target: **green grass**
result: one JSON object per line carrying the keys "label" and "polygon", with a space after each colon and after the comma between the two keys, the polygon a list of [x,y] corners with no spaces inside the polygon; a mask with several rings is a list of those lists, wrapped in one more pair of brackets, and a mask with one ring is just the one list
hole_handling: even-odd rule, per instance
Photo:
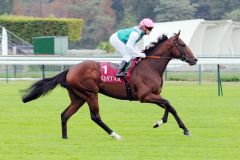
{"label": "green grass", "polygon": [[[196,72],[188,71],[182,72],[178,71],[174,72],[172,71],[168,71],[167,74],[167,80],[172,81],[198,81],[199,79],[199,72],[195,71]],[[221,77],[222,81],[233,82],[239,82],[240,80],[240,72],[238,71],[223,71],[225,72],[221,72]],[[204,71],[202,72],[201,73],[201,80],[203,81],[207,81],[216,82],[217,80],[217,72],[215,71],[209,72],[211,71]]]}
{"label": "green grass", "polygon": [[217,83],[206,83],[200,86],[195,83],[187,82],[168,82],[164,84],[163,96],[168,99],[178,112],[183,121],[190,131],[192,136],[188,137],[184,136],[173,117],[170,115],[168,123],[156,129],[152,128],[154,122],[162,117],[164,110],[154,105],[135,102],[123,101],[113,99],[104,96],[100,96],[100,112],[103,120],[116,132],[126,139],[122,143],[111,138],[99,127],[94,123],[90,119],[88,107],[85,105],[70,119],[68,126],[69,140],[61,140],[60,116],[61,112],[65,109],[69,102],[67,93],[64,89],[58,88],[54,90],[51,94],[32,102],[25,104],[21,102],[19,90],[28,87],[31,82],[10,82],[7,84],[4,82],[0,82],[0,160],[73,160],[77,159],[86,160],[157,160],[161,159],[168,160],[174,159],[181,160],[190,159],[188,160],[197,159],[201,160],[210,159],[240,159],[240,150],[239,146],[240,142],[240,115],[239,117],[240,109],[240,83],[223,83],[223,87],[224,97],[217,97]]}
{"label": "green grass", "polygon": [[[195,71],[188,71],[190,70],[182,71],[177,71],[179,70],[173,71],[167,71],[164,76],[169,81],[199,81],[199,78],[201,81],[210,82],[216,82],[217,80],[217,68],[212,67],[212,70],[202,70],[201,74],[201,78],[199,76],[198,67],[197,69],[195,65]],[[33,65],[25,66],[15,65],[17,66],[12,65],[8,66],[8,73],[6,73],[6,66],[2,66],[3,73],[2,71],[0,74],[0,78],[7,78],[5,77],[12,78],[27,78],[25,77],[32,78],[42,78],[42,70],[41,66]],[[240,80],[240,72],[236,69],[232,69],[231,71],[223,68],[221,68],[221,77],[222,81],[227,82],[239,82]],[[59,73],[61,71],[70,67],[67,65],[62,66],[52,65],[45,65],[45,71],[44,73],[46,77],[50,77],[55,75]],[[16,68],[15,72],[14,68]]]}

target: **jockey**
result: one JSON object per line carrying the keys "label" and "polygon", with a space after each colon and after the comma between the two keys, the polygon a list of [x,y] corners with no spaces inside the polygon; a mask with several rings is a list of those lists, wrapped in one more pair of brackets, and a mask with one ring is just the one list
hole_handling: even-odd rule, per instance
{"label": "jockey", "polygon": [[154,26],[154,22],[150,19],[146,18],[142,20],[141,21],[139,26],[135,26],[131,28],[123,29],[119,30],[113,34],[111,35],[110,40],[111,45],[115,48],[115,50],[121,54],[122,54],[123,57],[118,69],[116,76],[117,77],[125,77],[125,71],[124,71],[127,64],[131,59],[138,57],[144,58],[146,57],[145,53],[141,53],[137,47],[136,48],[136,43],[140,40],[141,40],[144,35],[149,35]]}

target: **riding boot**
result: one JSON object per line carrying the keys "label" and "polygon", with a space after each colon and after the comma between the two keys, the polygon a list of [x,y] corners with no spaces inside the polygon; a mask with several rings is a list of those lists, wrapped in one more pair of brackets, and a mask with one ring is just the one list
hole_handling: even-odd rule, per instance
{"label": "riding boot", "polygon": [[116,77],[125,77],[125,71],[124,70],[127,64],[127,62],[123,60],[119,65],[118,71],[117,72]]}

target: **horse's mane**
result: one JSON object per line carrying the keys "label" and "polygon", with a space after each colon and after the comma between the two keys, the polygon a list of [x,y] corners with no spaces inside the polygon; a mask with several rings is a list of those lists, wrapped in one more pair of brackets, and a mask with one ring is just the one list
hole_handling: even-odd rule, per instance
{"label": "horse's mane", "polygon": [[153,50],[159,45],[163,43],[164,41],[168,40],[168,39],[167,35],[163,34],[162,35],[158,37],[157,42],[153,42],[147,46],[146,47],[143,51],[143,53],[149,54],[147,53],[149,53]]}

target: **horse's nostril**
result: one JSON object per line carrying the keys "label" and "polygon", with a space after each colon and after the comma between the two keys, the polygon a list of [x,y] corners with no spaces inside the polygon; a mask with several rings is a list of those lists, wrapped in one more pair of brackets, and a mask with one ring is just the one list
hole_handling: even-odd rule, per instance
{"label": "horse's nostril", "polygon": [[194,57],[194,61],[197,62],[199,60],[195,58]]}

